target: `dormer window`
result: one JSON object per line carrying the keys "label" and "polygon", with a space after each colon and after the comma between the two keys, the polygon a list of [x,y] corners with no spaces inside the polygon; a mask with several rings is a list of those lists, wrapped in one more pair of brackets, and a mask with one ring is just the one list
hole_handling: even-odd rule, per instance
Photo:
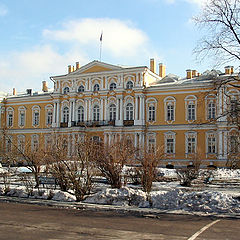
{"label": "dormer window", "polygon": [[132,81],[128,81],[126,85],[126,89],[132,89],[133,87],[133,82]]}
{"label": "dormer window", "polygon": [[95,84],[93,90],[94,92],[99,91],[100,87],[99,88],[99,84]]}
{"label": "dormer window", "polygon": [[65,87],[63,90],[63,94],[65,94],[69,93],[70,89],[69,91],[69,87]]}
{"label": "dormer window", "polygon": [[110,85],[110,89],[111,91],[115,89],[116,89],[117,85],[116,87],[116,83],[111,83]]}
{"label": "dormer window", "polygon": [[84,86],[82,84],[80,87],[79,85],[78,91],[79,93],[84,92]]}

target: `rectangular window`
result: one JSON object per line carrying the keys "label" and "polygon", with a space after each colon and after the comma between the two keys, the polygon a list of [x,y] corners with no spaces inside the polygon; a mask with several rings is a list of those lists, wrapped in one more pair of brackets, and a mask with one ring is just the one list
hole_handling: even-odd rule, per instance
{"label": "rectangular window", "polygon": [[166,153],[169,154],[173,154],[174,152],[174,139],[172,138],[168,138],[166,141]]}
{"label": "rectangular window", "polygon": [[239,139],[237,136],[231,136],[230,139],[230,153],[238,153]]}
{"label": "rectangular window", "polygon": [[53,115],[52,111],[48,111],[47,116],[47,125],[51,125],[52,123]]}
{"label": "rectangular window", "polygon": [[33,125],[39,125],[39,112],[34,112],[33,119]]}
{"label": "rectangular window", "polygon": [[208,137],[208,153],[212,154],[216,153],[216,138],[214,137]]}
{"label": "rectangular window", "polygon": [[168,105],[167,108],[167,121],[174,121],[174,106],[172,105]]}
{"label": "rectangular window", "polygon": [[189,104],[188,107],[188,120],[195,120],[195,105],[193,104]]}
{"label": "rectangular window", "polygon": [[188,137],[187,140],[187,152],[188,154],[195,153],[196,147],[196,138],[194,137]]}
{"label": "rectangular window", "polygon": [[14,114],[10,113],[8,115],[8,126],[11,126],[9,127],[13,126],[13,115]]}
{"label": "rectangular window", "polygon": [[151,121],[155,121],[155,106],[149,106],[149,119],[147,120]]}
{"label": "rectangular window", "polygon": [[215,119],[216,117],[216,108],[215,103],[209,103],[208,106],[208,119]]}
{"label": "rectangular window", "polygon": [[19,124],[20,126],[24,126],[25,124],[25,114],[26,113],[22,112],[20,114],[20,120]]}
{"label": "rectangular window", "polygon": [[155,138],[149,138],[148,143],[148,148],[150,152],[154,152],[155,151],[156,143]]}

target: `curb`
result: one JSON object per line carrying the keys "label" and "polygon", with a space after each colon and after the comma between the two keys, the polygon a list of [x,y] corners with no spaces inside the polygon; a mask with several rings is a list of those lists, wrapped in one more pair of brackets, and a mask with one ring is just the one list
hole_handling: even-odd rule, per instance
{"label": "curb", "polygon": [[94,204],[78,202],[63,202],[51,200],[35,199],[26,198],[12,197],[0,196],[0,202],[10,202],[26,204],[31,204],[43,206],[47,206],[59,208],[65,208],[86,210],[97,211],[111,211],[121,213],[127,213],[138,216],[152,218],[160,218],[160,215],[165,214],[183,215],[187,215],[203,217],[226,218],[231,218],[240,219],[240,214],[226,214],[222,213],[220,214],[214,213],[194,212],[190,212],[182,210],[162,210],[151,208],[142,208],[127,206],[120,206],[108,205]]}

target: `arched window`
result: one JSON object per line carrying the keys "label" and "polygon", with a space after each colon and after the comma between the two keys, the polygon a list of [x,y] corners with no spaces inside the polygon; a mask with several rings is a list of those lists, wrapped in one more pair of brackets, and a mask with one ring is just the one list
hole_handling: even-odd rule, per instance
{"label": "arched window", "polygon": [[155,114],[156,116],[155,112],[156,114],[155,107],[154,105],[153,105],[149,105],[148,114],[148,121],[155,121]]}
{"label": "arched window", "polygon": [[93,90],[95,91],[99,91],[100,87],[99,88],[99,84],[95,84]]}
{"label": "arched window", "polygon": [[133,105],[130,103],[128,103],[126,107],[126,120],[133,120]]}
{"label": "arched window", "polygon": [[11,108],[10,107],[7,111],[7,125],[8,127],[12,127],[13,125],[13,109]]}
{"label": "arched window", "polygon": [[126,85],[126,89],[132,89],[133,87],[133,82],[132,81],[128,81]]}
{"label": "arched window", "polygon": [[69,93],[70,89],[69,91],[69,87],[65,87],[63,90],[63,94],[65,94]]}
{"label": "arched window", "polygon": [[100,117],[100,110],[98,105],[95,105],[93,109],[93,121],[99,121]]}
{"label": "arched window", "polygon": [[84,120],[84,108],[85,107],[82,106],[78,107],[77,115],[78,117],[77,118],[78,122],[83,122]]}
{"label": "arched window", "polygon": [[19,107],[18,112],[19,119],[18,123],[20,127],[21,127],[25,126],[26,112],[26,108],[24,106],[20,106],[22,107]]}
{"label": "arched window", "polygon": [[78,92],[84,92],[84,86],[82,85],[78,87]]}
{"label": "arched window", "polygon": [[216,106],[215,102],[211,102],[209,103],[208,104],[208,119],[215,119],[216,117]]}
{"label": "arched window", "polygon": [[116,105],[115,104],[111,104],[109,107],[109,117],[110,121],[116,120]]}
{"label": "arched window", "polygon": [[39,106],[35,106],[32,108],[32,112],[33,116],[32,114],[33,119],[32,117],[33,123],[32,121],[33,126],[38,126],[40,122],[40,107]]}
{"label": "arched window", "polygon": [[63,122],[66,123],[69,121],[69,108],[68,107],[64,107],[63,110]]}
{"label": "arched window", "polygon": [[110,90],[112,90],[116,89],[117,85],[116,87],[116,83],[111,83],[110,86]]}

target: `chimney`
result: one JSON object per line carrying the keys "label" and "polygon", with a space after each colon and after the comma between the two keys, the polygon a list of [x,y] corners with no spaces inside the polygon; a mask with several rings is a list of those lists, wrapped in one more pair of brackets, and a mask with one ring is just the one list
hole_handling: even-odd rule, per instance
{"label": "chimney", "polygon": [[192,70],[192,76],[193,78],[199,76],[197,74],[197,70]]}
{"label": "chimney", "polygon": [[16,94],[16,90],[17,89],[13,88],[13,93],[14,97]]}
{"label": "chimney", "polygon": [[231,74],[231,66],[226,66],[225,69],[225,74]]}
{"label": "chimney", "polygon": [[186,77],[187,79],[191,79],[192,77],[192,70],[188,69],[187,71],[186,69],[187,76]]}
{"label": "chimney", "polygon": [[42,81],[42,91],[44,92],[48,92],[47,82],[46,81]]}
{"label": "chimney", "polygon": [[32,95],[32,89],[28,89],[26,90],[28,95]]}
{"label": "chimney", "polygon": [[71,73],[72,71],[72,66],[70,65],[68,65],[68,73]]}
{"label": "chimney", "polygon": [[156,63],[154,58],[153,58],[151,59],[150,60],[150,70],[155,73],[156,73]]}
{"label": "chimney", "polygon": [[79,62],[76,62],[76,69],[77,71],[80,67],[80,66]]}
{"label": "chimney", "polygon": [[166,67],[163,63],[159,63],[159,75],[162,79],[163,78],[166,76]]}
{"label": "chimney", "polygon": [[231,66],[230,73],[233,74],[234,72],[234,68],[235,67]]}

